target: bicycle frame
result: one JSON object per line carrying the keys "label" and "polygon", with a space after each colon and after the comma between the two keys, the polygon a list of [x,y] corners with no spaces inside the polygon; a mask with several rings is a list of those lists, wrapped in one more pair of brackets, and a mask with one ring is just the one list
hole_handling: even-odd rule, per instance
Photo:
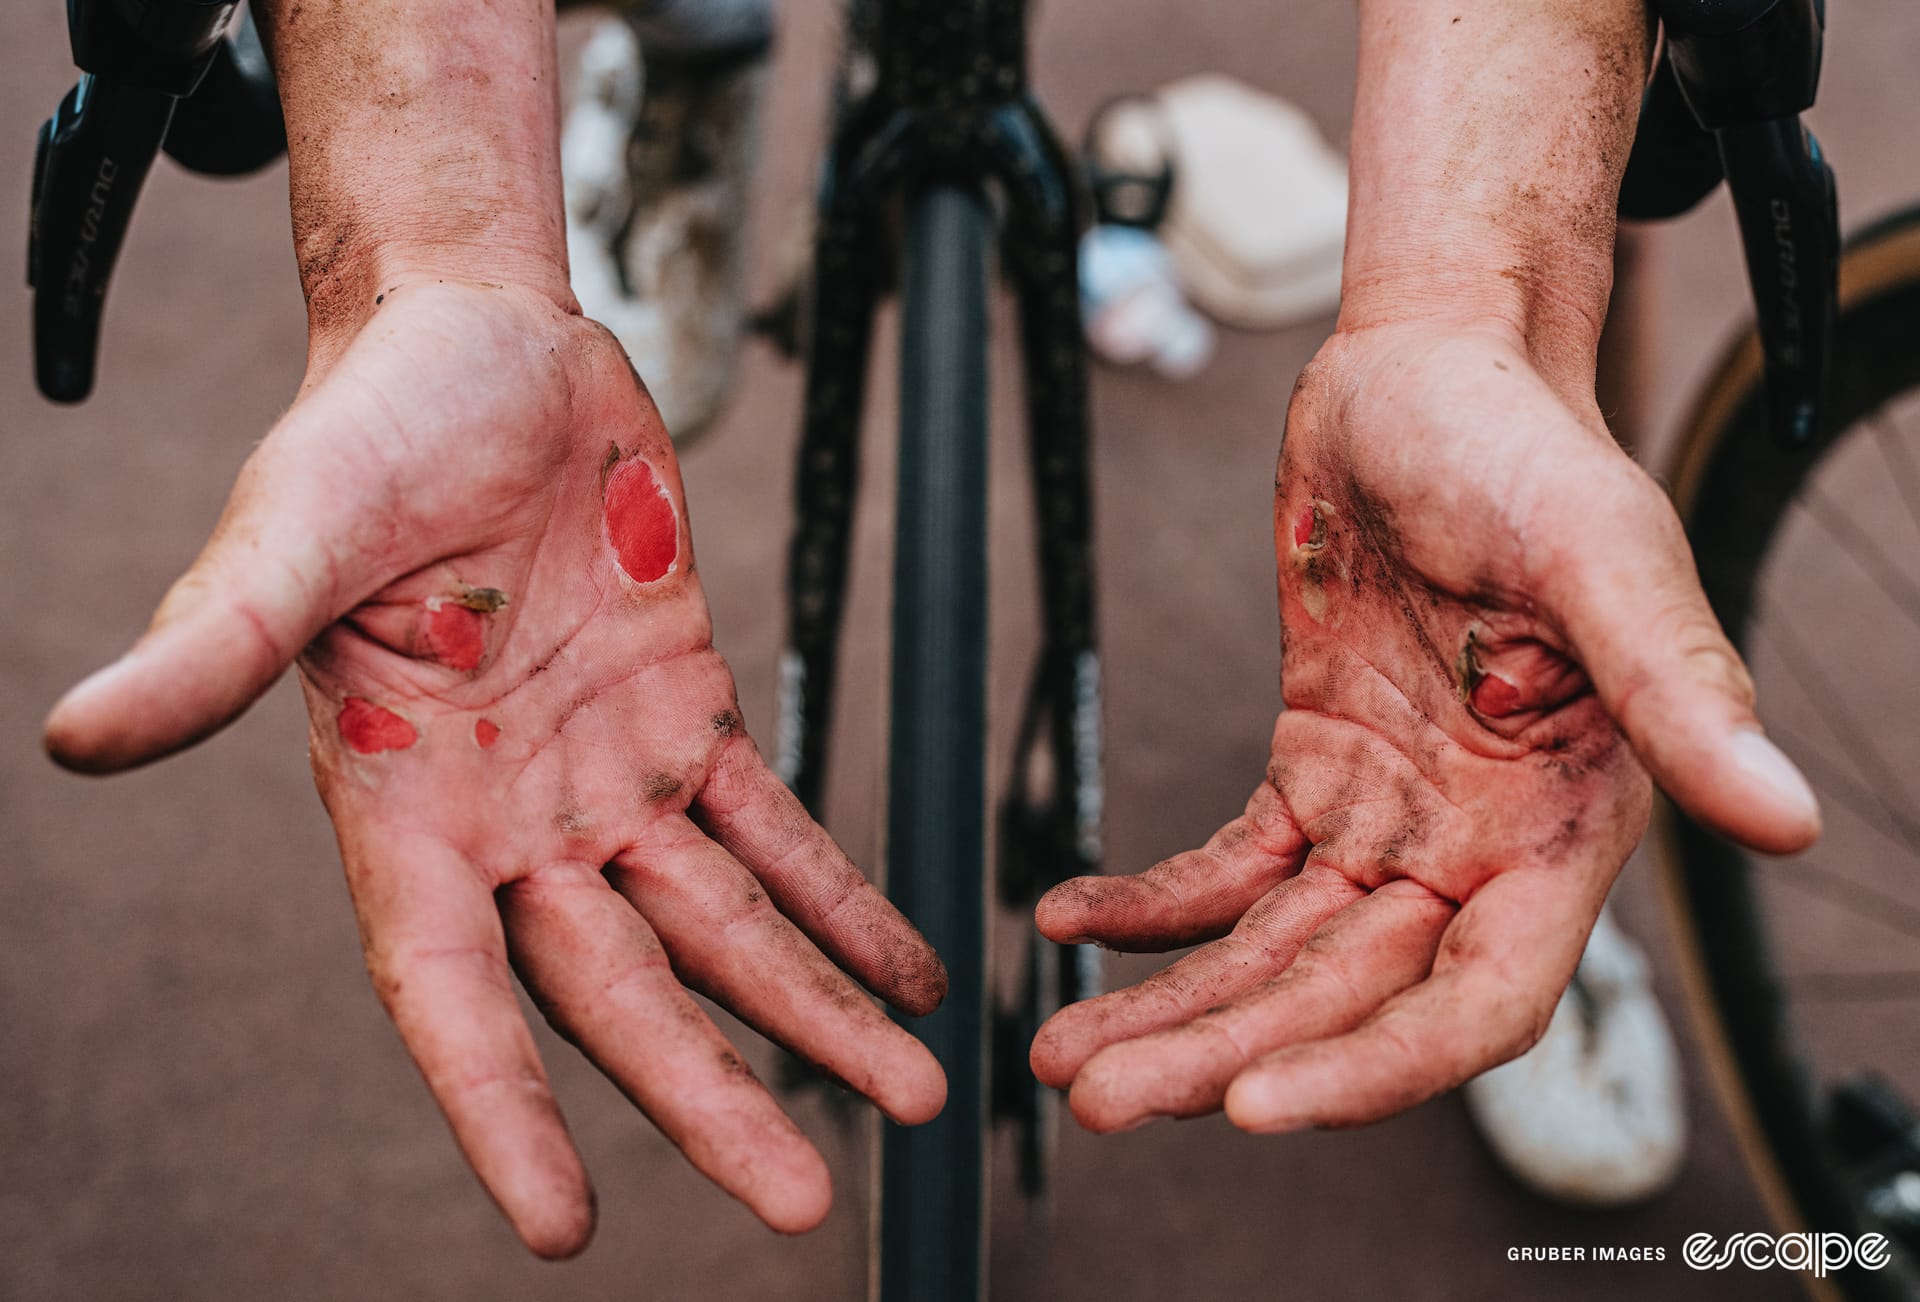
{"label": "bicycle frame", "polygon": [[[818,811],[825,780],[853,513],[859,485],[859,435],[875,310],[885,287],[896,218],[904,200],[931,184],[961,184],[992,194],[1000,210],[1003,266],[1017,300],[1041,573],[1043,641],[1017,740],[1015,788],[999,811],[1002,898],[1023,902],[1066,875],[1098,871],[1100,857],[1099,680],[1094,621],[1087,383],[1078,307],[1077,250],[1083,216],[1068,157],[1027,88],[1025,0],[856,0],[849,17],[849,56],[842,70],[841,101],[818,189],[805,405],[795,487],[796,523],[789,550],[789,633],[779,683],[777,768],[809,808]],[[942,1208],[975,1208],[976,1223],[952,1225],[958,1272],[971,1242],[977,1255],[985,1176],[981,1162],[943,1162],[959,1145],[942,1127],[978,1128],[982,1104],[1027,1123],[1022,1167],[1027,1187],[1037,1188],[1039,1108],[1019,1031],[1003,1024],[988,1100],[976,1097],[954,1036],[981,1033],[984,1010],[963,1006],[985,990],[983,945],[946,952],[957,1007],[944,1009],[919,1028],[949,1071],[952,1093],[946,1114],[925,1128],[884,1131],[882,1167],[905,1172]],[[1085,982],[1073,950],[1061,950],[1050,983],[1070,995]],[[886,1273],[882,1296],[907,1296],[906,1281]],[[1046,778],[1037,794],[1023,777],[1037,772]],[[887,1198],[915,1198],[914,1188],[899,1188]]]}
{"label": "bicycle frame", "polygon": [[[881,295],[893,204],[935,179],[992,183],[1004,205],[1005,267],[1018,297],[1033,467],[1037,490],[1045,643],[1034,699],[1056,704],[1051,737],[1069,791],[1086,781],[1074,744],[1074,661],[1094,648],[1086,377],[1078,320],[1077,244],[1080,216],[1065,154],[1025,86],[1024,0],[974,0],[971,4],[869,3],[852,12],[854,38],[871,35],[872,72],[850,68],[851,90],[870,75],[872,87],[843,107],[823,168],[818,197],[805,410],[796,478],[796,526],[789,547],[789,639],[781,674],[779,759],[782,774],[810,808],[818,805],[824,780],[851,527],[859,476],[859,431],[874,313]],[[1065,844],[1086,846],[1088,863],[1097,861],[1097,808],[1081,807]]]}

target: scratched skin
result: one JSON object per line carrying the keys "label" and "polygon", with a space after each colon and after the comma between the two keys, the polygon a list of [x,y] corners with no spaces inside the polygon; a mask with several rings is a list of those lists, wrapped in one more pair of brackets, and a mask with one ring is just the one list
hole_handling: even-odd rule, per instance
{"label": "scratched skin", "polygon": [[695,1165],[780,1231],[803,1231],[825,1216],[831,1196],[825,1164],[687,993],[702,991],[910,1124],[931,1118],[944,1103],[945,1082],[931,1054],[863,995],[848,974],[907,1013],[928,1013],[946,990],[940,961],[763,765],[741,722],[730,672],[713,647],[670,441],[612,336],[529,290],[430,282],[395,287],[338,360],[321,360],[296,404],[247,464],[213,540],[130,655],[72,691],[48,722],[48,747],[63,764],[95,772],[124,768],[190,744],[233,719],[296,658],[311,720],[311,766],[336,830],[374,984],[481,1179],[532,1249],[549,1256],[577,1252],[592,1231],[592,1195],[511,990],[515,973],[553,1024],[609,1075]]}
{"label": "scratched skin", "polygon": [[1812,798],[1753,757],[1750,679],[1704,603],[1680,527],[1661,491],[1610,441],[1591,398],[1591,372],[1556,393],[1506,334],[1399,325],[1337,335],[1302,379],[1291,406],[1275,492],[1284,700],[1266,776],[1241,815],[1203,846],[1132,877],[1074,879],[1041,900],[1037,922],[1047,936],[1148,952],[1208,942],[1139,985],[1061,1010],[1038,1034],[1031,1057],[1040,1079],[1065,1089],[1077,1119],[1098,1132],[1220,1110],[1249,1131],[1358,1124],[1392,1115],[1526,1049],[1542,1032],[1610,885],[1649,817],[1649,767],[1678,801],[1727,833],[1770,852],[1803,847],[1819,830]]}

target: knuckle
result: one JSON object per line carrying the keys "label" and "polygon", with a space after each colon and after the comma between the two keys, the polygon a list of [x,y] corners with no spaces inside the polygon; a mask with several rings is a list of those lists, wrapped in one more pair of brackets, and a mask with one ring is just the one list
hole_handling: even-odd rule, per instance
{"label": "knuckle", "polygon": [[1354,1008],[1364,1007],[1367,999],[1355,975],[1343,962],[1315,953],[1311,945],[1294,963],[1290,973],[1291,983],[1318,988],[1315,1000],[1324,1005],[1336,1005]]}
{"label": "knuckle", "polygon": [[1752,710],[1756,692],[1751,674],[1697,591],[1666,604],[1646,623],[1643,635],[1654,652],[1631,675],[1620,691],[1615,713],[1627,723],[1651,710],[1664,716],[1668,705],[1668,693],[1674,689],[1710,691],[1744,710]]}
{"label": "knuckle", "polygon": [[1249,1035],[1251,1028],[1242,1025],[1242,1019],[1222,1011],[1203,1015],[1190,1024],[1192,1036],[1209,1038],[1223,1047],[1235,1070],[1241,1070],[1255,1061],[1264,1045],[1263,1037],[1257,1033]]}
{"label": "knuckle", "polygon": [[1693,677],[1746,710],[1752,710],[1755,703],[1755,687],[1750,671],[1715,622],[1697,630],[1691,643],[1683,645],[1683,654]]}
{"label": "knuckle", "polygon": [[1500,1061],[1504,1062],[1520,1056],[1535,1047],[1544,1037],[1551,1022],[1553,1007],[1552,1002],[1536,1003],[1527,1009],[1516,1025],[1514,1033],[1504,1051]]}
{"label": "knuckle", "polygon": [[398,1019],[410,1005],[410,998],[419,984],[436,982],[444,974],[459,979],[471,979],[509,993],[513,983],[504,955],[482,946],[428,947],[373,948],[367,952],[367,965],[370,981],[383,1006]]}
{"label": "knuckle", "polygon": [[787,792],[783,785],[776,792],[770,788],[761,788],[754,781],[751,765],[757,761],[757,752],[743,731],[735,731],[714,757],[699,794],[698,801],[703,814],[729,821],[743,814],[758,794],[771,805],[780,806],[780,794]]}
{"label": "knuckle", "polygon": [[450,1071],[441,1078],[441,1088],[469,1106],[477,1105],[489,1100],[502,1099],[510,1105],[517,1103],[546,1107],[554,1104],[551,1089],[543,1074],[530,1064],[518,1064],[506,1068],[466,1072]]}
{"label": "knuckle", "polygon": [[1491,1021],[1496,1033],[1489,1047],[1487,1062],[1477,1067],[1476,1071],[1487,1070],[1518,1058],[1539,1044],[1549,1030],[1562,990],[1526,991],[1510,987],[1510,998]]}
{"label": "knuckle", "polygon": [[752,882],[726,904],[718,921],[720,934],[730,937],[740,932],[752,933],[777,928],[798,934],[769,901],[765,891],[758,882]]}

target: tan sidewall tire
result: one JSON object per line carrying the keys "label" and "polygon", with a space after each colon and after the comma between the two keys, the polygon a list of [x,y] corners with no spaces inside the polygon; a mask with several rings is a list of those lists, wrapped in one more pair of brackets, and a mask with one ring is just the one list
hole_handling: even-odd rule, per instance
{"label": "tan sidewall tire", "polygon": [[[1784,1233],[1807,1228],[1760,1121],[1712,990],[1699,937],[1699,922],[1689,901],[1676,811],[1663,797],[1656,806],[1650,836],[1672,925],[1687,1007],[1717,1095],[1734,1132],[1745,1163],[1777,1228]],[[1690,529],[1701,481],[1746,398],[1762,380],[1761,349],[1751,325],[1725,351],[1718,366],[1689,411],[1666,471],[1675,507]],[[1899,286],[1920,284],[1920,214],[1920,209],[1845,251],[1840,264],[1840,312]],[[1825,1302],[1845,1302],[1831,1281],[1801,1276],[1810,1296]]]}

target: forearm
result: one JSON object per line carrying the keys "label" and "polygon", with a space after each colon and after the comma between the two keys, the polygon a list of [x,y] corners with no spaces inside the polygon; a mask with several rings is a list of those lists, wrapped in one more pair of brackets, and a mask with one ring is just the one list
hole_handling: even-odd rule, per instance
{"label": "forearm", "polygon": [[1632,140],[1648,57],[1649,32],[1643,0],[1595,0],[1580,4],[1545,4],[1529,0],[1443,5],[1431,0],[1362,0],[1360,50],[1352,156],[1352,190],[1340,328],[1357,329],[1409,318],[1509,326],[1531,345],[1584,356],[1590,386],[1592,355],[1607,308],[1618,187]]}
{"label": "forearm", "polygon": [[362,319],[393,280],[430,275],[523,283],[569,303],[557,136],[557,69],[551,0],[500,0],[481,6],[462,0],[269,0],[262,13],[264,34],[278,78],[288,129],[293,236],[314,330]]}

